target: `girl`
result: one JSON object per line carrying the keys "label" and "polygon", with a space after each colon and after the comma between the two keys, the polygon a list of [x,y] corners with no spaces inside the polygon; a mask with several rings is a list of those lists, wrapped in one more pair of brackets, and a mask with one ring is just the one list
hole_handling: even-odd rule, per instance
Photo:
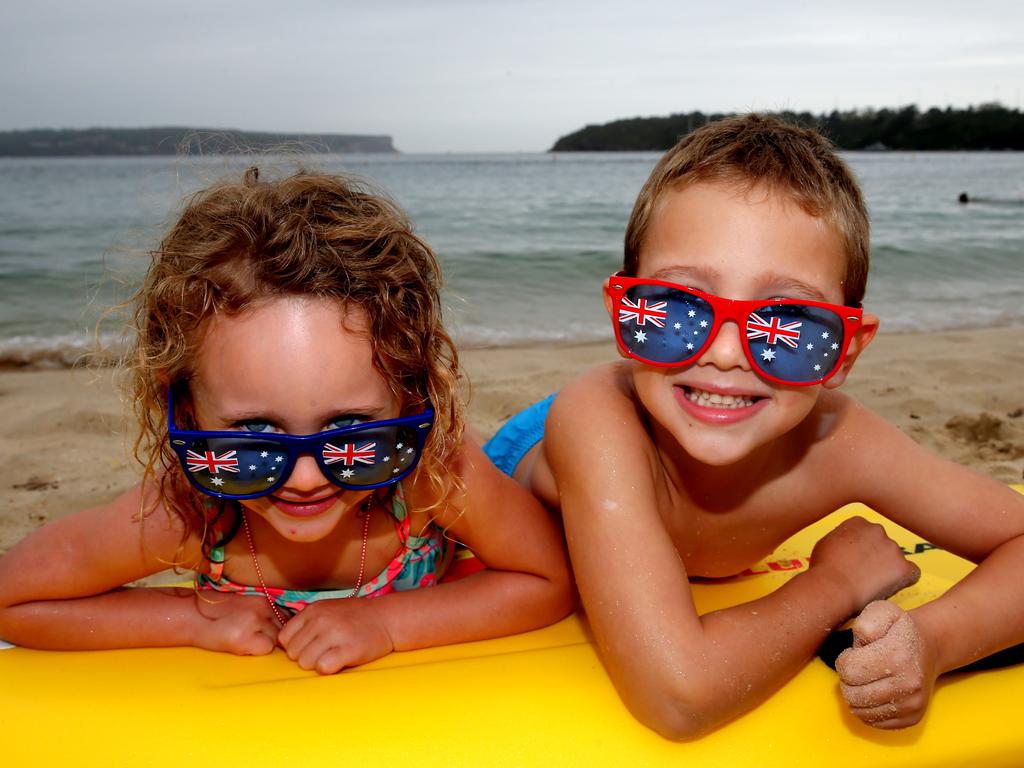
{"label": "girl", "polygon": [[[141,483],[111,503],[60,519],[25,539],[0,560],[0,638],[43,650],[189,645],[239,654],[267,654],[278,644],[303,668],[327,674],[400,650],[493,637],[547,625],[571,609],[571,587],[559,532],[533,496],[496,470],[464,432],[456,349],[442,326],[437,260],[395,205],[342,178],[302,173],[268,184],[251,168],[239,183],[223,182],[195,195],[154,254],[146,279],[133,300],[136,335],[128,360],[131,398],[141,427],[135,454],[145,466]],[[193,568],[198,589],[120,587],[171,566]],[[450,565],[455,539],[470,547],[487,568],[456,582],[436,585]]]}

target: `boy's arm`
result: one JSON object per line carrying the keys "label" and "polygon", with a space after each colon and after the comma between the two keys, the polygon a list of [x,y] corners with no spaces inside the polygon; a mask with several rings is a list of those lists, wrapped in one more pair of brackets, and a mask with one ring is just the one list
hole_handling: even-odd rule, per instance
{"label": "boy's arm", "polygon": [[205,598],[190,589],[120,589],[121,585],[166,569],[178,554],[180,562],[192,563],[199,559],[198,546],[191,542],[179,553],[181,533],[159,506],[140,528],[141,490],[137,487],[110,504],[70,515],[45,526],[14,546],[0,561],[0,637],[18,645],[40,649],[73,650],[189,645],[246,654],[271,652],[278,630],[265,602],[230,595]]}
{"label": "boy's arm", "polygon": [[[916,572],[880,528],[857,518],[823,539],[812,554],[812,567],[763,599],[701,616],[696,612],[683,562],[658,513],[654,483],[667,481],[639,416],[626,396],[608,397],[599,388],[574,385],[560,393],[549,416],[544,448],[557,478],[568,543],[581,596],[609,673],[625,703],[640,721],[671,738],[690,738],[714,728],[764,700],[811,658],[828,634],[869,601],[915,580]],[[857,584],[847,578],[847,572],[863,574]]]}
{"label": "boy's arm", "polygon": [[[563,539],[551,516],[531,493],[495,468],[473,439],[466,436],[461,450],[447,469],[460,475],[465,489],[435,511],[435,521],[452,538],[468,546],[487,568],[457,581],[420,589],[391,593],[372,600],[327,600],[312,604],[288,622],[278,638],[290,656],[304,668],[326,674],[379,657],[392,650],[405,650],[509,635],[550,624],[570,613],[575,599]],[[420,508],[430,490],[421,478],[409,492],[410,507]]]}
{"label": "boy's arm", "polygon": [[854,625],[858,636],[856,648],[842,656],[839,665],[847,699],[858,716],[883,728],[905,727],[921,719],[936,676],[1024,640],[1024,496],[978,473],[935,456],[867,410],[859,407],[847,439],[860,457],[865,477],[862,499],[884,516],[926,538],[930,542],[980,565],[940,598],[904,614],[893,606],[873,606]]}

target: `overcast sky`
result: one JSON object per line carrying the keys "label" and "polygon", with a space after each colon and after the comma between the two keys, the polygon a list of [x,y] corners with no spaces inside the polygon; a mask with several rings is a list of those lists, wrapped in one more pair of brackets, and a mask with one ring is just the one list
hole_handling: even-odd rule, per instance
{"label": "overcast sky", "polygon": [[782,0],[585,0],[367,0],[363,1],[172,0],[158,3],[141,0],[12,0],[0,15],[0,128],[180,125],[274,131],[390,134],[404,152],[544,151],[560,136],[590,123],[675,112],[793,108],[819,111],[909,104],[962,106],[997,100],[1020,109],[1024,79],[1024,4],[1016,0],[885,0],[786,2]]}

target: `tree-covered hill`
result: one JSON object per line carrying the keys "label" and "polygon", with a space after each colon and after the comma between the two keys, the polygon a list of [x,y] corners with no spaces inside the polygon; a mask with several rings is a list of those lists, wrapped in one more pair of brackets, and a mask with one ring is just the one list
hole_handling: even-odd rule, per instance
{"label": "tree-covered hill", "polygon": [[395,152],[391,136],[385,135],[311,134],[283,134],[180,127],[141,128],[37,129],[0,132],[0,156],[111,156],[172,155],[184,152],[191,154],[218,154],[254,150],[261,151],[282,149],[304,152]]}
{"label": "tree-covered hill", "polygon": [[[923,112],[913,105],[895,109],[872,109],[816,115],[808,112],[783,112],[774,114],[782,119],[818,129],[842,149],[967,150],[1024,149],[1024,113],[995,103],[961,109],[933,107]],[[661,151],[669,148],[682,136],[706,123],[729,116],[721,113],[706,114],[698,111],[667,116],[618,120],[602,125],[591,125],[558,139],[550,151]]]}

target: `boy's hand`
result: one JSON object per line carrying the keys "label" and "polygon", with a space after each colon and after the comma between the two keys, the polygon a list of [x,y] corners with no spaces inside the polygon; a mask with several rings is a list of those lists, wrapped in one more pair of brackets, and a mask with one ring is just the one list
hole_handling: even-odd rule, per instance
{"label": "boy's hand", "polygon": [[889,601],[878,601],[867,606],[853,624],[854,645],[839,655],[835,666],[841,680],[840,688],[852,714],[871,726],[883,729],[900,729],[916,724],[924,716],[937,675],[933,657],[929,652],[911,616]]}
{"label": "boy's hand", "polygon": [[324,600],[312,603],[290,620],[277,636],[278,643],[285,649],[289,657],[304,669],[315,670],[321,674],[333,674],[347,667],[359,665],[388,654],[394,650],[393,641],[374,605],[375,600],[341,598]]}
{"label": "boy's hand", "polygon": [[920,575],[919,568],[905,558],[897,543],[888,537],[883,527],[856,516],[845,521],[818,542],[811,553],[811,569],[830,573],[852,599],[850,615],[857,613],[872,601],[884,599],[917,581]]}
{"label": "boy's hand", "polygon": [[242,595],[227,593],[223,594],[199,592],[194,598],[197,612],[200,616],[198,630],[194,638],[194,645],[210,650],[233,653],[237,655],[266,655],[273,651],[277,643],[278,633],[281,627],[267,602],[262,596]]}

